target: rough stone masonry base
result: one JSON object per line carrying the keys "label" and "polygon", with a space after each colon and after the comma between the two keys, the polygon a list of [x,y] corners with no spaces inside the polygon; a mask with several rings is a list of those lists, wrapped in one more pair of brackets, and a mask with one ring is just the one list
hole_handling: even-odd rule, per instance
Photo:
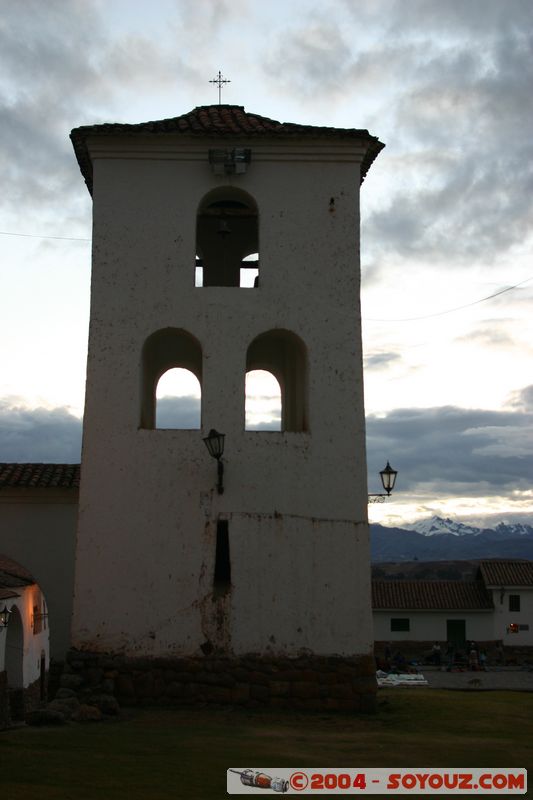
{"label": "rough stone masonry base", "polygon": [[64,664],[51,670],[51,681],[82,694],[97,691],[115,696],[121,705],[184,705],[207,704],[337,711],[375,712],[376,692],[375,667],[372,654],[348,658],[307,656],[292,658],[245,656],[232,658],[211,656],[194,658],[126,658],[121,655],[103,654],[72,650],[68,653]]}

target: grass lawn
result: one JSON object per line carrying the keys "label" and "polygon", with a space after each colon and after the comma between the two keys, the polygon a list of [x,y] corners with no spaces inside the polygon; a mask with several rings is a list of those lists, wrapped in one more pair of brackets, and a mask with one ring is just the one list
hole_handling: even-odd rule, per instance
{"label": "grass lawn", "polygon": [[366,716],[267,711],[142,709],[129,711],[118,721],[43,728],[22,728],[0,733],[0,800],[157,800],[200,798],[207,800],[226,797],[226,769],[232,765],[266,769],[272,767],[533,767],[533,694],[505,692],[455,692],[420,689],[381,689],[378,715]]}

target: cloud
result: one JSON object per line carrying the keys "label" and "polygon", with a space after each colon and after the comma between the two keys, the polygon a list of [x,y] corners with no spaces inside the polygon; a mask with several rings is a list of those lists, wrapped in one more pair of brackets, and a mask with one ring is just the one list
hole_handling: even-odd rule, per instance
{"label": "cloud", "polygon": [[388,144],[376,167],[387,186],[379,207],[363,207],[366,253],[364,258],[375,261],[380,253],[394,253],[396,258],[408,260],[410,267],[418,260],[449,268],[478,264],[492,266],[512,248],[520,247],[531,234],[530,222],[533,208],[533,141],[529,133],[533,128],[533,107],[529,100],[532,79],[533,5],[521,0],[511,5],[494,0],[437,4],[423,0],[408,4],[401,2],[354,3],[346,1],[337,14],[316,11],[279,33],[275,47],[264,56],[264,71],[282,92],[289,93],[303,105],[324,106],[330,111],[354,106],[363,116],[354,124],[368,127]]}
{"label": "cloud", "polygon": [[457,337],[455,341],[461,343],[470,343],[474,342],[485,347],[501,347],[508,349],[515,346],[516,342],[503,328],[506,320],[485,320],[482,326],[461,337]]}
{"label": "cloud", "polygon": [[[383,417],[369,416],[367,420],[367,448],[371,486],[375,475],[388,459],[399,472],[397,491],[431,495],[435,498],[464,495],[475,496],[503,495],[531,489],[530,477],[533,472],[533,413],[521,411],[494,411],[479,409],[464,409],[450,406],[430,409],[408,408],[395,410]],[[532,394],[528,386],[527,397]]]}
{"label": "cloud", "polygon": [[309,99],[326,93],[340,97],[346,88],[346,82],[353,63],[351,47],[339,24],[324,14],[311,13],[306,16],[306,24],[301,27],[295,27],[281,34],[274,49],[264,56],[264,65],[266,73],[285,91],[298,94],[300,98]]}
{"label": "cloud", "polygon": [[[530,221],[533,208],[532,182],[533,141],[524,133],[533,128],[533,111],[527,98],[533,78],[530,38],[514,24],[514,14],[510,14],[511,23],[505,21],[483,41],[486,31],[482,28],[472,41],[461,28],[462,38],[448,42],[432,25],[425,29],[427,41],[418,41],[412,33],[412,62],[407,78],[391,108],[395,129],[382,158],[393,159],[398,168],[397,181],[388,204],[369,216],[367,235],[406,258],[418,257],[452,265],[476,262],[490,265],[512,247],[519,246],[530,233]],[[440,164],[435,160],[428,176],[426,159],[434,151],[440,151]],[[409,161],[402,166],[402,154],[410,155]],[[400,35],[409,36],[399,24]],[[412,69],[416,63],[419,71],[415,74]],[[454,17],[455,31],[460,30]]]}
{"label": "cloud", "polygon": [[[347,0],[330,8],[292,15],[272,20],[272,43],[259,58],[265,81],[297,103],[327,108],[361,107],[365,118],[354,122],[365,127],[369,117],[389,148],[379,157],[391,186],[381,207],[372,211],[364,226],[369,252],[393,252],[402,258],[428,258],[453,266],[454,259],[490,261],[525,238],[533,209],[533,143],[529,135],[533,122],[529,93],[533,81],[530,32],[533,15],[531,3],[514,0],[511,6],[490,0],[436,4],[422,0],[407,4],[387,0],[354,4]],[[118,27],[111,11],[95,0],[47,1],[29,0],[5,5],[0,26],[0,123],[5,137],[0,168],[0,181],[11,189],[0,202],[28,210],[52,205],[54,211],[85,202],[80,211],[87,223],[87,197],[83,199],[67,131],[80,124],[131,118],[139,92],[161,99],[174,90],[205,91],[213,42],[235,41],[239,29],[246,44],[257,21],[252,3],[208,0],[192,3],[181,0],[156,7],[145,31],[141,26],[142,16],[131,15]]]}
{"label": "cloud", "polygon": [[201,398],[192,396],[170,397],[162,397],[157,400],[157,428],[163,428],[190,429],[199,429],[201,426]]}
{"label": "cloud", "polygon": [[[67,408],[60,407],[52,409],[26,407],[20,398],[2,398],[0,402],[0,462],[25,462],[80,463],[81,453],[82,420],[70,413]],[[200,427],[200,399],[193,396],[159,398],[157,405],[157,428],[196,429]]]}
{"label": "cloud", "polygon": [[[0,123],[3,133],[3,150],[0,162],[0,182],[10,190],[3,193],[0,202],[5,208],[44,211],[47,204],[54,209],[56,227],[65,207],[81,204],[78,169],[69,139],[70,130],[80,125],[125,119],[140,91],[156,97],[179,81],[181,86],[189,86],[197,80],[199,74],[188,65],[183,48],[177,48],[175,38],[150,38],[149,33],[112,30],[102,5],[94,0],[72,0],[67,5],[61,0],[27,0],[22,4],[5,4],[0,27]],[[86,204],[82,209],[85,223],[88,209]],[[180,37],[186,41],[186,31],[181,30]]]}
{"label": "cloud", "polygon": [[91,93],[106,97],[105,82],[88,55],[103,45],[104,33],[92,3],[75,0],[67,10],[61,0],[51,0],[45,4],[32,0],[22,4],[7,4],[3,9],[3,23],[0,28],[0,122],[3,132],[3,155],[0,165],[0,180],[11,189],[3,195],[3,202],[39,207],[46,200],[54,201],[56,193],[66,191],[71,176],[75,175],[76,165],[70,154],[69,131]]}
{"label": "cloud", "polygon": [[[382,416],[370,415],[367,419],[367,448],[370,491],[378,491],[378,473],[388,460],[399,473],[395,494],[397,502],[416,499],[421,509],[426,501],[435,512],[435,503],[468,497],[474,502],[476,498],[489,502],[491,497],[500,504],[506,496],[511,503],[530,496],[530,477],[533,472],[533,385],[514,394],[515,407],[507,412],[451,407],[399,409]],[[16,398],[0,399],[0,461],[11,462],[80,463],[82,422],[65,408],[45,409],[28,409]],[[158,427],[194,429],[200,426],[200,401],[196,396],[161,398],[158,402]],[[263,420],[249,426],[248,430],[269,431],[279,429],[279,421]]]}
{"label": "cloud", "polygon": [[222,33],[232,22],[237,21],[243,26],[249,6],[248,0],[197,0],[193,3],[188,0],[176,0],[175,5],[179,13],[181,25],[187,30],[188,37],[193,37],[200,40],[204,47],[212,46],[212,39]]}
{"label": "cloud", "polygon": [[377,353],[366,356],[364,362],[364,370],[381,370],[386,369],[390,366],[402,360],[402,356],[398,353],[392,352],[384,352],[380,353]]}
{"label": "cloud", "polygon": [[503,426],[479,426],[473,429],[464,431],[464,435],[476,437],[478,445],[472,449],[472,456],[494,457],[509,459],[526,459],[529,465],[533,463],[533,432],[529,436],[525,434],[524,425],[515,425],[507,424]]}
{"label": "cloud", "polygon": [[[9,462],[80,463],[81,453],[82,420],[70,413],[67,408],[60,407],[52,409],[40,408],[28,408],[19,397],[0,398],[0,461]],[[201,425],[201,401],[199,397],[190,395],[178,397],[162,397],[157,400],[157,427],[163,429],[199,429]],[[279,410],[273,402],[272,420],[265,420],[269,410],[264,410],[263,419],[247,426],[247,430],[280,430]],[[268,395],[267,400],[273,399]]]}
{"label": "cloud", "polygon": [[[525,30],[531,19],[531,6],[528,0],[513,0],[512,9],[498,0],[469,0],[468,4],[460,0],[449,0],[445,3],[437,3],[432,0],[412,0],[407,4],[401,0],[372,0],[371,6],[376,5],[384,19],[390,33],[436,31],[469,41],[472,33],[490,39],[500,31],[508,29]],[[344,0],[355,9],[350,0]]]}
{"label": "cloud", "polygon": [[533,413],[533,385],[530,385],[520,390],[513,392],[509,400],[509,406],[517,410]]}
{"label": "cloud", "polygon": [[28,409],[16,398],[2,398],[0,402],[0,461],[8,462],[80,463],[82,425],[81,420],[70,413],[67,408],[56,408],[51,410],[43,408]]}
{"label": "cloud", "polygon": [[252,422],[246,425],[246,430],[253,431],[280,431],[281,422],[279,418],[268,421]]}

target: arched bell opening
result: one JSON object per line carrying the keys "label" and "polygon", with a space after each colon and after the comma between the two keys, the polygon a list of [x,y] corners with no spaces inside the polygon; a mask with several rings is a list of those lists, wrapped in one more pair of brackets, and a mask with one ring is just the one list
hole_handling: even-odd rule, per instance
{"label": "arched bell opening", "polygon": [[308,431],[308,389],[307,366],[307,352],[304,342],[295,334],[285,329],[273,329],[257,336],[250,344],[247,351],[246,366],[247,373],[256,370],[264,370],[270,373],[276,378],[281,390],[281,431]]}
{"label": "arched bell opening", "polygon": [[[183,329],[166,328],[153,333],[144,344],[142,354],[140,428],[152,429],[164,427],[177,428],[201,428],[201,422],[202,347],[195,337]],[[176,375],[171,373],[177,369],[192,373],[189,382],[195,378],[193,391],[184,393],[195,395],[189,405],[187,420],[178,414],[172,422],[169,418],[172,403],[161,403],[168,377],[175,379]],[[185,384],[182,375],[181,385]],[[175,398],[179,393],[173,392]]]}
{"label": "arched bell opening", "polygon": [[224,286],[250,288],[259,285],[259,253],[258,210],[255,200],[247,193],[234,187],[220,187],[208,193],[200,203],[197,216],[196,243],[195,286]]}

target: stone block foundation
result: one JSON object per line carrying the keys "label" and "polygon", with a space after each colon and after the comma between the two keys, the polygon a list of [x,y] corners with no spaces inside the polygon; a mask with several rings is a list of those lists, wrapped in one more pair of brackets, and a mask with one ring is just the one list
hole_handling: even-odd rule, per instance
{"label": "stone block foundation", "polygon": [[129,658],[119,655],[70,650],[60,672],[56,665],[55,676],[59,686],[74,690],[80,698],[99,692],[115,696],[121,706],[150,705],[192,706],[199,704],[230,705],[304,710],[374,712],[376,707],[375,663],[372,654],[348,658],[309,656],[294,658],[246,656],[233,658],[212,656],[192,658]]}

